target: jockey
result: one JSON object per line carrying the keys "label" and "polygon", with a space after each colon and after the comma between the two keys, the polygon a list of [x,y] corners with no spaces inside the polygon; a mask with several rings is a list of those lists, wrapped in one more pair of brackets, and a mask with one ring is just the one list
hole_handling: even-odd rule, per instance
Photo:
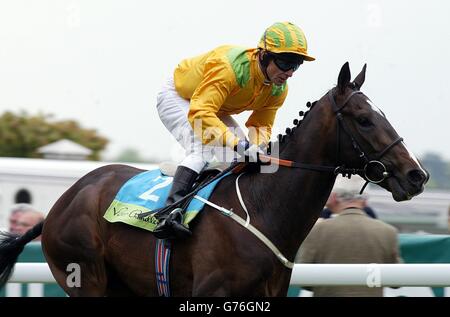
{"label": "jockey", "polygon": [[[170,193],[166,202],[166,206],[173,203],[188,194],[197,176],[218,151],[213,154],[211,148],[230,149],[236,152],[247,161],[257,161],[257,156],[270,140],[271,131],[277,110],[282,106],[288,92],[287,81],[304,61],[316,60],[307,53],[307,42],[303,31],[297,26],[288,22],[278,22],[266,29],[257,47],[249,49],[235,46],[221,46],[204,54],[181,61],[170,78],[165,83],[157,98],[157,108],[161,121],[186,151],[186,156],[177,168]],[[176,208],[170,213],[163,216],[154,231],[156,237],[161,238],[189,236],[191,232],[182,223],[183,216],[181,208]],[[249,142],[236,122],[230,115],[240,113],[247,110],[253,111],[246,123],[249,133]]]}

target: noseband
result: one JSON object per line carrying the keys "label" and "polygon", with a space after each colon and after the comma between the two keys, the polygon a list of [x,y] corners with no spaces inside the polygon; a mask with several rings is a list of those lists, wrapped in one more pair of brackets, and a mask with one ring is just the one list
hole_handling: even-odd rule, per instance
{"label": "noseband", "polygon": [[[380,161],[383,156],[396,145],[404,140],[400,137],[395,140],[380,152],[374,159],[370,160],[363,150],[358,141],[357,141],[343,118],[342,109],[345,108],[352,97],[358,94],[362,94],[362,92],[358,90],[351,92],[340,106],[337,105],[333,94],[333,90],[328,91],[328,98],[329,98],[338,123],[337,126],[337,148],[336,152],[337,162],[337,167],[314,165],[279,159],[263,155],[260,156],[263,162],[272,162],[281,166],[291,167],[324,172],[332,172],[336,175],[341,174],[345,177],[349,178],[353,175],[362,175],[366,181],[360,192],[361,194],[369,183],[377,184],[382,182],[386,179],[391,176],[384,163]],[[342,130],[347,134],[351,141],[353,147],[365,164],[363,168],[348,168],[343,164],[341,162],[340,135]],[[383,171],[380,178],[373,178],[368,175],[370,170],[379,166]]]}

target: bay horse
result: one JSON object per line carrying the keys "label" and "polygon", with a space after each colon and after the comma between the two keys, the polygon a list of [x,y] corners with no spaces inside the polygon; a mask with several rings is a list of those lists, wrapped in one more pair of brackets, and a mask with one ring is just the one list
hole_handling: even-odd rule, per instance
{"label": "bay horse", "polygon": [[[408,149],[382,112],[360,90],[365,78],[366,65],[352,83],[348,62],[341,68],[337,85],[311,106],[302,121],[294,120],[296,126],[279,139],[279,168],[273,173],[245,172],[239,180],[242,195],[253,225],[269,239],[288,260],[293,261],[298,249],[316,221],[332,189],[337,173],[357,173],[366,178],[374,178],[373,174],[382,174],[374,182],[391,192],[396,202],[409,199],[422,192],[429,176],[416,158]],[[157,296],[155,269],[155,239],[152,233],[120,223],[109,223],[102,217],[123,183],[143,170],[124,165],[108,165],[92,171],[80,179],[57,200],[45,220],[20,237],[3,234],[0,249],[0,283],[5,284],[24,245],[42,233],[42,247],[49,266],[58,284],[71,296]],[[286,296],[289,285],[292,269],[282,264],[270,249],[248,230],[209,206],[205,207],[192,224],[193,234],[189,239],[172,241],[171,290],[173,296]],[[245,216],[235,190],[236,174],[222,179],[209,199],[214,203],[232,210],[241,217]],[[67,268],[70,263],[77,263],[81,270],[80,284],[74,288],[65,283],[69,273]]]}

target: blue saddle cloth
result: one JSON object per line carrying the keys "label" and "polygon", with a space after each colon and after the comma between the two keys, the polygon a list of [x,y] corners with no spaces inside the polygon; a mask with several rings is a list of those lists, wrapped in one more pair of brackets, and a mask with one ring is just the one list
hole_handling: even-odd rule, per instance
{"label": "blue saddle cloth", "polygon": [[[172,185],[173,177],[166,176],[162,174],[160,169],[156,169],[143,172],[136,175],[126,182],[120,189],[109,207],[104,214],[104,218],[110,222],[121,222],[150,231],[153,231],[158,222],[152,215],[139,220],[138,215],[145,212],[150,212],[163,207],[165,203]],[[204,202],[194,198],[187,207],[183,222],[187,225],[204,207]],[[209,198],[215,187],[222,179],[231,173],[227,173],[204,188],[195,194],[205,199]]]}

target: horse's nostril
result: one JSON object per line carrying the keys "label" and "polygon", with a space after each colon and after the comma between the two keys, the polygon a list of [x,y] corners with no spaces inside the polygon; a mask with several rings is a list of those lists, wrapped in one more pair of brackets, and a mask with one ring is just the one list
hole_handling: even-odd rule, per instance
{"label": "horse's nostril", "polygon": [[407,177],[410,182],[414,184],[421,185],[427,180],[427,175],[425,175],[425,173],[420,170],[412,170],[408,172]]}

